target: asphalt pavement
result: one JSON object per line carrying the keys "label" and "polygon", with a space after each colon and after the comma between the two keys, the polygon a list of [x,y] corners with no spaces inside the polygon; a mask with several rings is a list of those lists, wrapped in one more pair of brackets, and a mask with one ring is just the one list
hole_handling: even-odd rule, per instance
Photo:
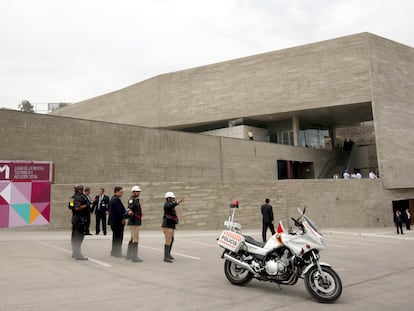
{"label": "asphalt pavement", "polygon": [[[322,230],[327,241],[327,247],[321,254],[321,261],[331,264],[341,277],[343,285],[343,293],[339,300],[332,304],[322,304],[315,301],[308,293],[302,279],[295,286],[285,286],[254,280],[244,287],[231,285],[225,277],[223,268],[224,260],[220,258],[222,251],[215,242],[221,231],[185,231],[177,230],[172,255],[176,258],[172,264],[163,262],[163,236],[161,231],[140,231],[139,255],[144,261],[140,263],[133,263],[122,258],[110,257],[111,234],[86,236],[81,249],[89,261],[77,261],[71,258],[70,232],[58,231],[17,232],[7,231],[0,232],[0,311],[19,310],[87,310],[91,311],[140,310],[321,310],[412,310],[414,303],[413,291],[414,281],[414,231],[405,231],[405,235],[397,235],[393,228],[345,229],[337,228]],[[125,254],[129,231],[125,230],[123,250]],[[259,239],[260,231],[245,231],[251,235]]]}

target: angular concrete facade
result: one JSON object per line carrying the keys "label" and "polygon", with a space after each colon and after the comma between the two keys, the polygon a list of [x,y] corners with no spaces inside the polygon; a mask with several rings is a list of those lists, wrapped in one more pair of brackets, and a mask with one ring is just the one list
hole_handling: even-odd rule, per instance
{"label": "angular concrete facade", "polygon": [[[391,226],[393,201],[407,200],[414,210],[414,125],[414,49],[368,33],[355,35],[158,76],[117,91],[62,108],[51,115],[39,115],[0,109],[0,158],[6,160],[46,160],[54,162],[55,178],[52,193],[52,209],[59,209],[51,227],[58,228],[69,224],[66,207],[67,193],[75,182],[91,185],[93,192],[105,185],[108,194],[116,183],[128,187],[137,182],[144,186],[143,197],[148,203],[147,228],[159,228],[158,216],[163,192],[173,190],[189,197],[181,215],[184,228],[212,229],[220,227],[230,199],[237,197],[243,202],[245,222],[250,229],[259,226],[258,208],[265,197],[270,197],[281,218],[288,219],[297,207],[308,205],[317,222],[326,227],[355,226]],[[302,121],[312,124],[319,124],[329,128],[329,139],[335,139],[336,128],[368,121],[373,124],[372,143],[361,147],[361,152],[378,164],[380,180],[316,180],[338,156],[338,150],[303,147],[299,144]],[[225,133],[233,131],[228,126],[245,118],[252,124],[239,124],[241,130],[260,128],[261,141],[211,136],[185,132]],[[312,163],[301,174],[301,180],[279,180],[278,160],[290,163]],[[293,146],[275,143],[275,131],[287,129]],[[244,133],[237,132],[238,137],[246,137]],[[334,148],[336,141],[328,142]]]}
{"label": "angular concrete facade", "polygon": [[369,51],[369,42],[373,36],[368,33],[347,37],[234,60],[158,76],[117,91],[91,99],[61,109],[55,114],[69,116],[77,116],[85,108],[88,112],[87,118],[95,120],[106,120],[110,117],[113,122],[151,127],[174,128],[183,128],[200,124],[243,117],[256,117],[265,116],[280,118],[282,114],[292,114],[317,109],[358,103],[371,102],[371,85]]}
{"label": "angular concrete facade", "polygon": [[376,37],[372,37],[370,43],[370,57],[371,63],[370,67],[372,80],[372,102],[378,158],[384,187],[389,189],[402,188],[413,188],[414,184],[414,137],[414,49],[391,41]]}
{"label": "angular concrete facade", "polygon": [[136,126],[20,112],[0,109],[0,146],[8,146],[0,150],[0,159],[9,160],[49,160],[54,162],[54,183],[59,184],[96,183],[128,183],[140,181],[153,182],[176,182],[249,181],[253,182],[277,180],[276,159],[291,158],[298,161],[313,161],[316,175],[322,170],[326,161],[333,155],[328,151],[265,143],[256,141],[252,142],[244,140],[140,127]]}
{"label": "angular concrete facade", "polygon": [[114,122],[151,127],[183,130],[187,128],[242,118],[264,122],[275,121],[293,117],[335,126],[373,120],[375,125],[375,135],[380,172],[384,188],[390,189],[414,188],[414,159],[406,155],[414,153],[413,117],[414,113],[414,49],[369,33],[355,35],[268,53],[158,76],[117,91],[81,102],[57,111],[57,115],[72,116],[82,116],[92,120],[110,120]]}

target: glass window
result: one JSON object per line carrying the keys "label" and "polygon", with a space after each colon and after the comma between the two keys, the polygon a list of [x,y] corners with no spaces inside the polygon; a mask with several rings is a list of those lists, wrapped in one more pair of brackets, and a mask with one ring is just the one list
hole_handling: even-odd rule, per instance
{"label": "glass window", "polygon": [[294,142],[293,131],[285,131],[280,133],[280,142],[281,144],[290,145],[294,145]]}

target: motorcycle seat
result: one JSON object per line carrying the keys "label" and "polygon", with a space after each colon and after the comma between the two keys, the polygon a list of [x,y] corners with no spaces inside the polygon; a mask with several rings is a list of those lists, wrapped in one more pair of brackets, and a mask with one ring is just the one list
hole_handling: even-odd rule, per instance
{"label": "motorcycle seat", "polygon": [[250,236],[246,235],[243,235],[245,239],[245,241],[256,246],[263,248],[265,244],[265,242],[261,242],[256,240]]}

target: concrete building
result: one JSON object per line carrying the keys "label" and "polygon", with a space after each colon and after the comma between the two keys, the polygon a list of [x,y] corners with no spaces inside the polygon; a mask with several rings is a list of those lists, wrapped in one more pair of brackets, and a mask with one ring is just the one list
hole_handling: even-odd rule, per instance
{"label": "concrete building", "polygon": [[[275,205],[283,218],[288,218],[299,205],[310,204],[317,221],[326,226],[378,225],[392,225],[392,208],[414,207],[414,158],[413,118],[414,114],[414,49],[369,33],[363,33],[345,37],[157,76],[117,91],[62,108],[47,116],[37,116],[1,110],[2,146],[14,146],[1,152],[1,159],[51,160],[55,162],[56,193],[76,182],[92,184],[147,183],[149,189],[178,190],[190,193],[194,200],[189,202],[197,210],[187,209],[188,227],[209,228],[220,226],[208,220],[221,214],[228,201],[236,196],[245,198],[244,214],[250,227],[261,223],[256,208],[265,197],[277,193]],[[339,170],[361,168],[366,178],[369,169],[374,169],[380,176],[380,180],[320,180]],[[351,138],[355,143],[351,151],[342,151],[343,140]],[[149,201],[160,199],[161,193],[150,193]],[[254,141],[248,140],[247,133],[250,129],[254,134]],[[51,127],[59,127],[60,134],[55,131],[45,131]],[[154,216],[154,227],[158,225]]]}
{"label": "concrete building", "polygon": [[[258,136],[261,140],[299,146],[327,148],[325,137],[330,138],[330,144],[336,147],[336,128],[373,120],[378,168],[385,189],[414,188],[414,176],[409,168],[414,168],[414,159],[406,156],[414,151],[413,119],[414,105],[414,52],[413,48],[367,33],[355,35],[311,44],[158,76],[114,92],[84,101],[57,111],[56,115],[77,116],[82,111],[88,111],[88,119],[106,121],[110,117],[112,122],[158,128],[197,132],[216,130],[226,136],[232,136],[230,125],[258,128]],[[242,130],[241,139],[247,128]]]}

